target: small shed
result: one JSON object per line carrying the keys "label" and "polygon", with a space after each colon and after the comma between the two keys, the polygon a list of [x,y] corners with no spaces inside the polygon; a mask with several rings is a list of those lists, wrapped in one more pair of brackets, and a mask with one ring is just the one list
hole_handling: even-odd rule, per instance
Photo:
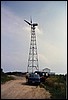
{"label": "small shed", "polygon": [[44,72],[46,72],[50,73],[50,69],[48,68],[43,69]]}

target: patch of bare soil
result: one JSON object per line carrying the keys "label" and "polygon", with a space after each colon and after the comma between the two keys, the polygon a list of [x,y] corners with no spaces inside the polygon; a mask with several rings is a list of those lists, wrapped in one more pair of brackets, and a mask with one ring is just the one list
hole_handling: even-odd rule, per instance
{"label": "patch of bare soil", "polygon": [[43,88],[41,88],[38,86],[34,86],[28,85],[27,86],[25,77],[18,77],[13,75],[14,78],[15,76],[15,80],[13,80],[9,81],[4,84],[1,84],[1,99],[50,99],[50,95],[51,97],[50,93]]}

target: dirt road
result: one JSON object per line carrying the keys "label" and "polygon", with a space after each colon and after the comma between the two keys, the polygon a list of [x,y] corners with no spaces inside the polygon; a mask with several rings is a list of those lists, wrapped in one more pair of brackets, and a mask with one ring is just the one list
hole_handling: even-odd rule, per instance
{"label": "dirt road", "polygon": [[1,85],[1,99],[50,99],[50,93],[43,88],[41,88],[38,86],[31,86],[26,84],[26,80],[25,77],[20,77],[12,76],[15,77],[15,80],[13,80],[9,81],[4,84]]}

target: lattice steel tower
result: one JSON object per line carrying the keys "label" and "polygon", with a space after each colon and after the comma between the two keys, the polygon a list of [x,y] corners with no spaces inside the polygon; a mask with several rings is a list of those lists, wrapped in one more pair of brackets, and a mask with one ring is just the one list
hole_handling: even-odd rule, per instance
{"label": "lattice steel tower", "polygon": [[28,73],[33,72],[35,72],[33,71],[39,70],[38,61],[37,47],[36,40],[35,27],[35,26],[39,26],[38,25],[37,23],[32,23],[32,20],[29,22],[25,20],[23,20],[31,26],[31,38],[30,45],[29,56],[28,61],[27,72],[30,72]]}

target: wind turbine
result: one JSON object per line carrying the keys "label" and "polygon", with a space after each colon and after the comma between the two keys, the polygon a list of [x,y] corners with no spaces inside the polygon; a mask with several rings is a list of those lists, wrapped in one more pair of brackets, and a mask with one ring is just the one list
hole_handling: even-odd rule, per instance
{"label": "wind turbine", "polygon": [[28,63],[27,72],[30,72],[28,73],[33,72],[35,72],[33,71],[39,70],[38,61],[37,47],[36,42],[36,37],[35,30],[35,26],[39,26],[38,25],[37,23],[32,23],[32,19],[31,18],[29,23],[27,20],[24,20],[25,22],[31,26],[31,38],[30,47],[29,54]]}

